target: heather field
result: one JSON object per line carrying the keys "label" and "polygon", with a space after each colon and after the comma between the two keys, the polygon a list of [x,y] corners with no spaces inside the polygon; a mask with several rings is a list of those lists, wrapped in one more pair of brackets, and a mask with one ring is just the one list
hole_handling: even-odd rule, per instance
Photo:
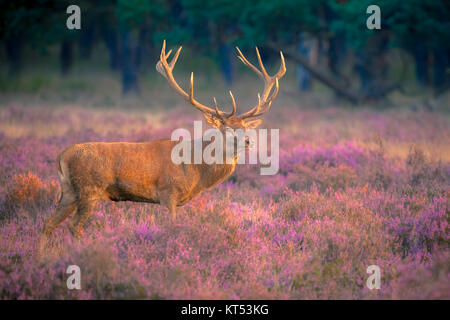
{"label": "heather field", "polygon": [[[85,238],[80,242],[74,242],[64,222],[56,231],[47,250],[38,254],[38,242],[44,221],[54,209],[60,193],[55,161],[58,152],[72,143],[91,141],[147,141],[159,138],[169,138],[173,128],[189,128],[202,116],[161,86],[151,91],[157,98],[143,107],[129,108],[130,100],[107,109],[108,99],[83,103],[78,98],[71,102],[43,103],[46,97],[3,95],[0,118],[0,299],[13,299],[323,299],[450,299],[449,201],[450,195],[450,128],[448,111],[427,112],[416,108],[377,109],[365,107],[351,109],[330,104],[318,108],[306,107],[296,101],[304,98],[281,93],[261,127],[280,128],[280,170],[276,176],[260,176],[258,165],[241,165],[227,181],[195,198],[179,211],[175,221],[169,220],[165,209],[156,204],[100,202],[88,224]],[[67,290],[65,269],[72,263],[81,267],[81,290]],[[381,268],[381,290],[368,290],[366,267],[374,264]],[[200,81],[199,97],[211,95],[202,89]],[[238,96],[248,96],[238,90]]]}

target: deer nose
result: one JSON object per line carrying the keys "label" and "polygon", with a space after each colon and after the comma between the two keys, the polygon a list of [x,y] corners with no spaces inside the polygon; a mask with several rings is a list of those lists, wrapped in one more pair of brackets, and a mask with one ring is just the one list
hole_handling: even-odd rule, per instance
{"label": "deer nose", "polygon": [[254,144],[252,139],[250,137],[246,136],[245,139],[245,144],[247,148],[249,148],[253,147]]}

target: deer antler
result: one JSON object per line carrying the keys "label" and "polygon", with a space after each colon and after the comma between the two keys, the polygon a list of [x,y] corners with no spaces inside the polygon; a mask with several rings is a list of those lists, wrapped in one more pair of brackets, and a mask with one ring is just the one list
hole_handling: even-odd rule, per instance
{"label": "deer antler", "polygon": [[[277,74],[271,77],[267,72],[263,64],[258,48],[256,46],[256,52],[260,68],[259,69],[249,62],[242,53],[238,47],[236,47],[238,53],[238,57],[241,61],[255,72],[263,79],[265,83],[264,90],[262,96],[258,95],[258,104],[251,109],[238,117],[243,120],[252,117],[258,117],[265,114],[270,108],[271,104],[276,97],[278,93],[279,89],[278,80],[284,76],[286,69],[284,57],[280,50],[281,63],[280,68]],[[275,88],[273,92],[269,97],[270,92],[275,84]]]}
{"label": "deer antler", "polygon": [[[219,119],[224,123],[230,118],[235,116],[237,108],[235,99],[231,91],[229,92],[234,110],[228,115],[224,112],[219,110],[216,99],[213,97],[214,109],[204,105],[195,100],[193,90],[194,90],[193,73],[191,73],[189,94],[182,89],[175,80],[173,76],[172,71],[177,61],[182,47],[180,46],[170,63],[167,62],[172,50],[166,53],[166,43],[164,39],[159,61],[156,66],[157,71],[163,75],[167,79],[170,86],[185,100],[202,112],[212,115]],[[263,64],[258,48],[256,48],[256,52],[260,68],[260,70],[247,60],[238,47],[236,47],[239,55],[237,56],[241,61],[255,72],[264,80],[265,84],[263,94],[258,96],[258,104],[248,111],[237,117],[242,120],[249,118],[263,116],[270,108],[271,104],[278,94],[279,89],[278,80],[284,76],[286,69],[284,57],[280,50],[281,62],[280,69],[276,75],[270,76],[267,72]],[[275,87],[271,95],[269,95],[274,85]]]}
{"label": "deer antler", "polygon": [[219,110],[217,104],[215,97],[214,100],[215,109],[206,106],[195,100],[193,91],[194,87],[193,73],[191,73],[190,82],[190,89],[188,94],[180,87],[174,78],[172,71],[176,63],[180,53],[182,47],[180,46],[170,63],[166,62],[172,51],[171,49],[168,53],[165,52],[166,48],[166,42],[164,39],[159,61],[156,66],[157,71],[163,75],[167,79],[170,86],[186,101],[202,112],[215,116],[224,122],[228,118],[232,116],[236,113],[236,103],[232,93],[230,92],[231,99],[233,104],[233,111],[228,115],[224,112]]}

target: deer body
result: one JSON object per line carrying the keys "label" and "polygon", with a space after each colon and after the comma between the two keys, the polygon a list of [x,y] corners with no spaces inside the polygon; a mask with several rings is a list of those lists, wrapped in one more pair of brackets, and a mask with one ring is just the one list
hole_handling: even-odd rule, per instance
{"label": "deer body", "polygon": [[167,203],[166,194],[177,194],[173,197],[174,205],[182,205],[204,190],[209,188],[221,182],[234,172],[235,164],[174,164],[170,159],[171,151],[177,142],[169,140],[158,140],[158,141],[139,143],[117,142],[100,142],[77,144],[69,147],[58,156],[60,180],[69,181],[72,191],[77,198],[88,197],[93,200],[133,201],[155,203]]}
{"label": "deer body", "polygon": [[[167,140],[140,143],[124,142],[94,142],[71,145],[57,156],[57,167],[61,185],[61,196],[55,212],[45,221],[41,246],[45,245],[48,238],[59,224],[75,212],[69,223],[69,229],[76,238],[80,238],[83,226],[99,200],[126,201],[158,203],[166,207],[174,218],[177,205],[181,206],[203,191],[222,182],[233,173],[238,158],[250,145],[250,141],[245,140],[245,147],[236,144],[235,140],[223,139],[224,149],[232,147],[234,151],[232,155],[225,154],[222,164],[190,163],[175,164],[170,156],[177,141]],[[258,96],[258,104],[245,113],[236,117],[236,103],[230,91],[234,110],[229,114],[220,111],[214,98],[214,109],[208,107],[195,100],[193,93],[193,74],[191,74],[189,95],[178,85],[173,77],[172,70],[178,58],[181,48],[176,52],[171,62],[166,62],[171,52],[165,53],[165,40],[156,69],[168,80],[170,86],[185,100],[203,113],[206,121],[224,135],[228,135],[232,129],[246,129],[258,127],[262,119],[248,120],[262,115],[267,112],[278,93],[278,81],[284,74],[286,70],[283,56],[280,52],[282,62],[279,72],[272,77],[267,74],[258,51],[256,49],[260,70],[252,65],[238,49],[239,59],[259,75],[266,82],[262,96]],[[191,141],[191,151],[195,141]],[[206,143],[202,142],[203,149]]]}
{"label": "deer body", "polygon": [[231,164],[227,164],[224,159],[224,164],[174,164],[170,159],[172,149],[178,141],[164,140],[158,140],[151,142],[138,143],[120,142],[95,142],[72,145],[60,153],[57,158],[57,167],[62,189],[60,203],[55,213],[48,219],[44,228],[44,234],[48,236],[58,224],[73,212],[77,208],[76,219],[72,219],[69,228],[75,237],[81,237],[81,227],[98,200],[126,201],[155,203],[159,203],[167,207],[170,213],[174,216],[176,207],[183,205],[202,192],[222,182],[232,174],[235,168],[237,156]]}

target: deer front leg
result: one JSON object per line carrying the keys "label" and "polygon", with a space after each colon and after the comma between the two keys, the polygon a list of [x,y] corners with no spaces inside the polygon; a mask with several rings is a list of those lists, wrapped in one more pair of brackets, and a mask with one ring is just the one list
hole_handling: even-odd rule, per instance
{"label": "deer front leg", "polygon": [[177,199],[178,195],[177,192],[171,190],[171,191],[162,192],[160,200],[160,204],[168,209],[169,213],[171,216],[172,221],[176,221],[176,213]]}

